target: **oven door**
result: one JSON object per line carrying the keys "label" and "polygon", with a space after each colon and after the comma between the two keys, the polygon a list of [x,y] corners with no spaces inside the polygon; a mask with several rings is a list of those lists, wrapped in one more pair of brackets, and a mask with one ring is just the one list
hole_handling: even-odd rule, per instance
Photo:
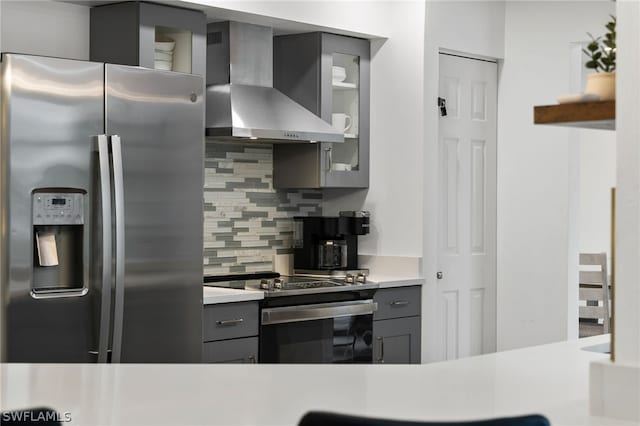
{"label": "oven door", "polygon": [[262,309],[261,314],[260,347],[260,361],[266,363],[372,363],[372,341],[373,312],[377,311],[377,303],[370,300],[362,300],[290,306]]}

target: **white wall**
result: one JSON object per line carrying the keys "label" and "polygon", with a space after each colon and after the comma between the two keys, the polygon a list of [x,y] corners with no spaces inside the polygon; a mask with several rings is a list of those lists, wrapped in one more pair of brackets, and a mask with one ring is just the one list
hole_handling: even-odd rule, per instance
{"label": "white wall", "polygon": [[323,206],[325,214],[336,214],[339,210],[364,209],[372,211],[372,233],[360,239],[359,253],[366,255],[399,256],[418,257],[422,255],[422,204],[423,108],[423,88],[424,1],[247,1],[194,0],[193,3],[204,4],[217,10],[220,16],[238,17],[237,11],[242,13],[243,20],[265,23],[258,15],[288,20],[320,27],[333,28],[347,32],[389,37],[388,41],[381,39],[372,41],[371,80],[371,124],[370,189],[361,191],[326,190]]}
{"label": "white wall", "polygon": [[5,52],[22,53],[85,60],[89,60],[89,7],[71,4],[46,1],[22,1],[0,0],[0,51]]}
{"label": "white wall", "polygon": [[578,182],[576,175],[579,165],[579,135],[571,135],[566,128],[534,126],[532,122],[533,106],[554,103],[557,96],[567,92],[570,85],[568,43],[585,40],[585,32],[602,33],[609,14],[614,12],[615,5],[607,1],[597,2],[507,2],[505,18],[505,61],[501,76],[499,100],[498,203],[498,350],[563,340],[569,338],[575,323],[577,292],[570,283],[575,277],[570,275],[571,265],[577,263],[577,231],[571,226],[576,219]]}
{"label": "white wall", "polygon": [[436,312],[437,295],[435,289],[435,277],[437,269],[437,235],[438,189],[437,185],[438,167],[438,121],[439,113],[436,103],[438,93],[439,71],[439,49],[454,50],[458,52],[499,59],[504,56],[504,2],[494,1],[483,2],[479,1],[464,2],[428,1],[426,5],[425,28],[425,47],[424,64],[425,76],[424,91],[425,113],[423,122],[425,138],[423,160],[423,191],[424,195],[423,214],[424,231],[423,236],[424,269],[426,280],[426,285],[423,291],[423,323],[422,332],[423,350],[422,354],[423,362],[438,361],[440,356],[437,350],[439,343],[435,341],[437,321]]}
{"label": "white wall", "polygon": [[370,189],[356,192],[341,190],[325,191],[324,214],[336,214],[339,210],[364,209],[372,212],[372,233],[360,239],[359,252],[366,255],[420,257],[422,253],[422,197],[423,115],[423,95],[424,65],[423,54],[424,2],[398,2],[386,15],[386,27],[390,38],[386,41],[376,41],[372,42],[370,132],[371,136],[370,161]]}
{"label": "white wall", "polygon": [[607,252],[610,258],[610,244],[611,204],[610,189],[616,186],[616,132],[606,131],[580,131],[580,159],[579,163],[580,173],[579,235],[579,252],[590,253]]}
{"label": "white wall", "polygon": [[[295,30],[301,28],[298,24],[303,24],[307,31],[330,29],[355,35],[366,36],[387,37],[394,28],[388,19],[391,4],[404,3],[411,3],[406,1],[346,0],[333,1],[313,0],[257,0],[252,1],[236,0],[161,0],[165,2],[207,10],[208,17],[212,15],[222,19],[228,19],[290,29]],[[311,26],[318,27],[310,30]]]}

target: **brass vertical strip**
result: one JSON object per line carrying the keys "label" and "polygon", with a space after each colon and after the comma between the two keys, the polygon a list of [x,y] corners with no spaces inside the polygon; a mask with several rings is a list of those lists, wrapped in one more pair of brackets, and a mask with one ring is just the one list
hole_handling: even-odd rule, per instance
{"label": "brass vertical strip", "polygon": [[611,308],[610,317],[610,331],[611,335],[610,350],[610,358],[612,362],[615,361],[615,265],[616,253],[615,249],[616,233],[616,187],[611,188],[611,238],[610,236],[611,244],[611,268],[610,291]]}

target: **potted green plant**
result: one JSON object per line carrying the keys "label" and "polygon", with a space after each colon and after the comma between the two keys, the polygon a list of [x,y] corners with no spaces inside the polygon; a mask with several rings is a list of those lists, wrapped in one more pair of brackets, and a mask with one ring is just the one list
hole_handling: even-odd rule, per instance
{"label": "potted green plant", "polygon": [[591,69],[596,71],[587,76],[587,83],[585,89],[585,94],[591,94],[599,96],[600,100],[611,100],[615,99],[615,80],[616,58],[616,16],[610,15],[612,20],[605,25],[607,31],[603,37],[594,38],[589,32],[588,34],[592,40],[583,51],[589,58],[585,65],[587,69]]}

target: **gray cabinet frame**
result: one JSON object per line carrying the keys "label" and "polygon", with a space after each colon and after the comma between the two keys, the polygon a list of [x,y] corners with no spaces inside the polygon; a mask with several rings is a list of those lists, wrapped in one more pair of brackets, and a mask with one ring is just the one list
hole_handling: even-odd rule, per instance
{"label": "gray cabinet frame", "polygon": [[258,337],[243,338],[209,342],[205,342],[203,350],[203,363],[257,363],[258,357],[258,350],[259,344]]}
{"label": "gray cabinet frame", "polygon": [[418,316],[411,317],[374,321],[373,326],[374,347],[373,348],[373,363],[399,364],[415,364],[420,363],[420,349],[421,341],[420,324],[421,318]]}
{"label": "gray cabinet frame", "polygon": [[373,331],[374,344],[373,353],[373,363],[410,364],[416,364],[421,362],[421,296],[422,287],[418,286],[401,287],[381,289],[376,292],[374,300],[378,305],[378,311],[374,312]]}
{"label": "gray cabinet frame", "polygon": [[259,341],[258,337],[259,329],[259,302],[249,301],[251,302],[237,302],[209,305],[205,305],[203,315],[203,363],[258,363]]}
{"label": "gray cabinet frame", "polygon": [[140,2],[125,2],[92,7],[90,11],[90,60],[94,61],[154,68],[155,28],[159,26],[192,32],[191,45],[191,74],[206,76],[206,17],[204,12],[176,7]]}
{"label": "gray cabinet frame", "polygon": [[332,147],[332,143],[307,144],[303,145],[281,144],[274,146],[274,188],[367,188],[369,184],[370,114],[370,42],[367,40],[325,33],[308,33],[302,34],[279,36],[274,38],[274,87],[287,95],[330,124],[333,103],[332,76],[333,52],[360,56],[359,97],[360,117],[359,138],[359,169],[355,171],[342,171],[330,170],[329,151]]}

